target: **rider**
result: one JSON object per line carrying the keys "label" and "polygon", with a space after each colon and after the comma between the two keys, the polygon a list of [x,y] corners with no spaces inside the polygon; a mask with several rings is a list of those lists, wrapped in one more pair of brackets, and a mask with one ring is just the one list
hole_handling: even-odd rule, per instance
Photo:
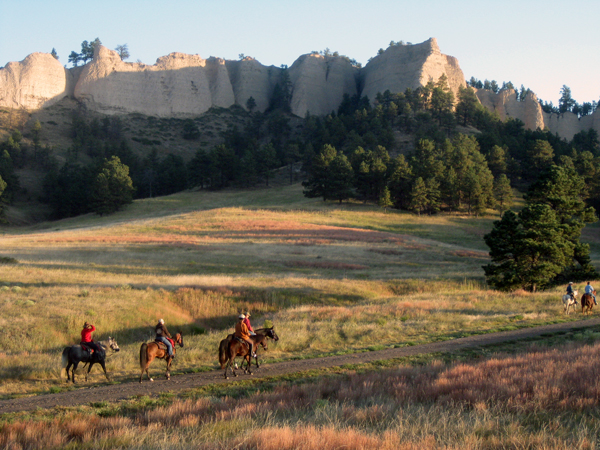
{"label": "rider", "polygon": [[239,314],[238,321],[236,324],[235,329],[235,336],[249,344],[250,352],[252,357],[256,357],[254,349],[254,344],[250,337],[248,328],[244,321],[247,317],[243,314]]}
{"label": "rider", "polygon": [[597,305],[597,302],[596,297],[594,294],[595,289],[591,286],[590,282],[588,281],[586,286],[585,288],[585,292],[586,294],[590,294],[593,298],[594,304]]}
{"label": "rider", "polygon": [[251,326],[249,318],[251,315],[250,311],[247,311],[245,314],[246,318],[245,316],[244,322],[246,325],[251,336],[255,336],[256,334]]}
{"label": "rider", "polygon": [[168,338],[172,338],[169,332],[164,324],[164,319],[160,318],[155,328],[156,335],[155,340],[156,341],[164,343],[167,347],[169,357],[174,358],[175,356],[173,352],[173,346],[171,342]]}
{"label": "rider", "polygon": [[96,329],[94,325],[85,322],[83,328],[81,332],[81,345],[98,352],[99,355],[104,353],[104,349],[99,345],[93,341],[91,335]]}
{"label": "rider", "polygon": [[574,291],[573,286],[573,282],[569,282],[569,283],[566,290],[567,295],[570,295],[573,301],[575,301]]}

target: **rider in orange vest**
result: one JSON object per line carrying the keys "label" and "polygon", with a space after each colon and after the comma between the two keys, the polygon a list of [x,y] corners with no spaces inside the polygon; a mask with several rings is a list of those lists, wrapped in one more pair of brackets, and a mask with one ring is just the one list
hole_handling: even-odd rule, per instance
{"label": "rider in orange vest", "polygon": [[257,356],[254,351],[254,344],[250,337],[249,331],[247,325],[243,322],[246,317],[244,314],[239,314],[238,321],[235,326],[235,336],[241,339],[249,344],[250,352],[253,357]]}

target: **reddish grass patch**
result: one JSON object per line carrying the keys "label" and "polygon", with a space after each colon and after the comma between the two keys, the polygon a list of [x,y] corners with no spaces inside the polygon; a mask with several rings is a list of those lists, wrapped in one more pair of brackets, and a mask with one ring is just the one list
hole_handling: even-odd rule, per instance
{"label": "reddish grass patch", "polygon": [[332,269],[337,270],[364,270],[369,268],[363,265],[332,262],[324,262],[302,261],[288,261],[283,264],[287,267],[298,268]]}
{"label": "reddish grass patch", "polygon": [[461,250],[457,250],[459,251],[452,251],[451,254],[456,256],[468,258],[486,259],[490,258],[489,257],[488,253],[481,251]]}

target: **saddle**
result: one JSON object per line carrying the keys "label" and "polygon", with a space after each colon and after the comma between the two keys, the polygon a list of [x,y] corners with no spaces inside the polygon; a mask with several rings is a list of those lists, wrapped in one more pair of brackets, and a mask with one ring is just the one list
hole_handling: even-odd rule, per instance
{"label": "saddle", "polygon": [[82,350],[87,352],[91,355],[96,351],[92,348],[87,346],[83,343],[80,343]]}
{"label": "saddle", "polygon": [[233,338],[237,341],[244,345],[247,349],[249,346],[248,342],[234,335]]}
{"label": "saddle", "polygon": [[[155,343],[157,344],[159,348],[165,351],[169,350],[168,349],[165,343],[158,339],[155,339]],[[171,344],[173,349],[173,353],[175,353],[175,343],[173,339],[167,337]]]}

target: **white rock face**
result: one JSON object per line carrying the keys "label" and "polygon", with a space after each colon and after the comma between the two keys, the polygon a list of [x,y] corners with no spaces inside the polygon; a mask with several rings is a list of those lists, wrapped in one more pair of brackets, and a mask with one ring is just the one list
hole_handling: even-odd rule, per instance
{"label": "white rock face", "polygon": [[393,93],[403,92],[408,88],[415,89],[425,85],[431,80],[435,82],[444,74],[448,77],[449,86],[456,96],[460,86],[466,86],[465,78],[456,58],[442,54],[434,37],[422,43],[414,45],[399,45],[391,46],[381,54],[372,59],[363,70],[364,88],[362,94],[368,96],[372,102],[375,98],[377,93],[389,90]]}
{"label": "white rock face", "polygon": [[70,77],[68,71],[51,55],[47,53],[33,53],[20,62],[10,62],[4,67],[0,69],[0,106],[11,108],[22,108],[33,110],[49,106],[68,95]]}
{"label": "white rock face", "polygon": [[521,120],[527,129],[533,130],[540,129],[546,129],[570,141],[576,133],[593,128],[600,133],[600,114],[598,110],[591,115],[579,118],[573,113],[556,114],[543,112],[536,95],[531,92],[526,96],[524,101],[517,100],[516,93],[513,89],[500,90],[497,95],[491,91],[482,89],[475,89],[476,94],[483,106],[497,114],[501,120],[506,121],[509,117]]}
{"label": "white rock face", "polygon": [[[33,53],[20,62],[12,62],[0,69],[0,107],[34,110],[49,106],[66,96],[70,96],[86,104],[88,108],[108,114],[135,113],[163,117],[199,116],[214,106],[226,108],[236,104],[245,108],[248,98],[253,97],[260,112],[268,108],[276,84],[281,81],[282,68],[264,66],[252,58],[246,58],[240,61],[227,61],[217,58],[202,59],[199,55],[172,53],[158,59],[155,65],[122,62],[116,52],[101,46],[96,50],[93,61],[81,67],[66,69],[48,53]],[[450,89],[457,95],[459,87],[466,85],[463,73],[456,59],[441,53],[436,40],[432,38],[420,44],[391,46],[381,54],[372,59],[363,69],[354,68],[346,58],[308,54],[300,56],[288,70],[292,90],[291,111],[301,117],[308,113],[322,116],[338,109],[345,93],[351,96],[359,93],[373,101],[379,92],[403,92],[408,88],[416,89],[446,74]],[[570,113],[560,115],[543,113],[536,96],[531,92],[523,101],[517,101],[515,90],[503,90],[496,94],[486,90],[475,90],[480,102],[504,120],[510,117],[520,119],[528,129],[546,128],[569,140],[578,132],[592,128],[600,133],[600,110],[580,119]]]}
{"label": "white rock face", "polygon": [[326,114],[337,110],[345,94],[352,96],[357,93],[357,80],[358,70],[351,65],[349,61],[340,57],[324,56],[317,54],[307,54],[299,57],[289,69],[289,74],[293,89],[291,108],[293,113],[302,117],[308,112],[314,115]]}
{"label": "white rock face", "polygon": [[213,106],[229,107],[233,104],[234,98],[225,67],[224,61],[215,59],[205,60],[196,55],[190,55],[175,53],[159,58],[154,66],[123,62],[116,52],[99,46],[93,61],[85,66],[75,87],[74,96],[92,109],[106,113],[128,113],[135,112],[148,115],[163,117],[202,114]]}

